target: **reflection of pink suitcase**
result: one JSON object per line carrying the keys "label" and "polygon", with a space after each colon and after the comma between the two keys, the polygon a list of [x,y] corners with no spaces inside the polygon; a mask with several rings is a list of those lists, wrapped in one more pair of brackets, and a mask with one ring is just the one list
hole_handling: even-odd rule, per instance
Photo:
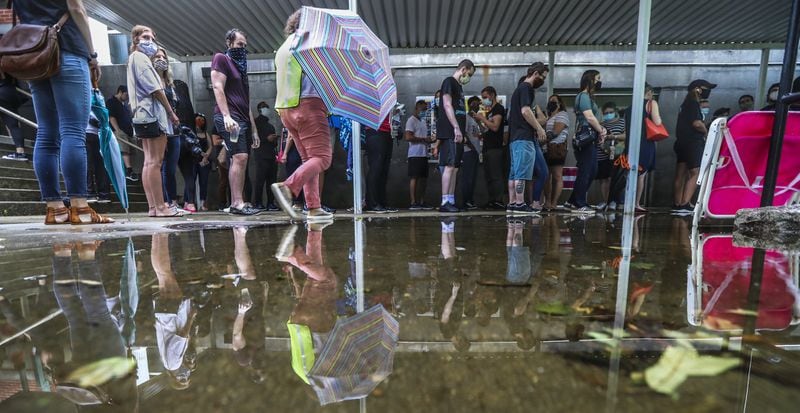
{"label": "reflection of pink suitcase", "polygon": [[577,167],[563,167],[562,172],[563,190],[573,190],[577,176]]}
{"label": "reflection of pink suitcase", "polygon": [[[745,321],[750,280],[753,249],[734,247],[732,235],[715,235],[701,240],[694,254],[689,273],[687,315],[690,323],[716,330],[741,329]],[[766,254],[758,311],[757,329],[772,330],[784,330],[798,320],[800,303],[796,303],[798,279],[797,280],[798,261],[796,256],[771,251]]]}
{"label": "reflection of pink suitcase", "polygon": [[[722,119],[715,121],[710,128],[706,144],[698,182],[701,186],[695,215],[699,220],[699,215],[714,218],[733,218],[739,209],[759,207],[775,112],[744,112],[735,116],[729,121]],[[792,203],[800,192],[800,112],[789,112],[784,140],[778,178],[773,205],[780,206]]]}

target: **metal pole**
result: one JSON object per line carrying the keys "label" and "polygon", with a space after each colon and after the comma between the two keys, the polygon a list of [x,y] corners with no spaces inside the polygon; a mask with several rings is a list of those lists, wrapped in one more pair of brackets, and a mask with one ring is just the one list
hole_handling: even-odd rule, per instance
{"label": "metal pole", "polygon": [[556,50],[550,50],[548,54],[549,72],[547,79],[547,94],[548,98],[554,94],[555,67],[556,63],[555,58],[556,54]]}
{"label": "metal pole", "polygon": [[[354,121],[352,123],[353,171],[353,213],[356,217],[362,213],[362,174],[361,151],[361,126],[358,122]],[[351,12],[358,13],[358,0],[349,0],[349,9]]]}
{"label": "metal pole", "polygon": [[0,106],[0,112],[1,112],[16,119],[25,124],[35,129],[38,129],[38,125],[35,123],[9,110],[4,107]]}
{"label": "metal pole", "polygon": [[[639,154],[641,144],[644,104],[644,87],[645,83],[651,12],[651,0],[640,0],[636,51],[635,58],[634,81],[632,100],[630,124],[630,135],[628,139],[629,144],[627,149],[629,163],[631,167],[627,181],[624,205],[624,214],[633,214],[636,206]],[[625,231],[622,238],[632,235]]]}
{"label": "metal pole", "polygon": [[[780,159],[788,112],[788,107],[780,97],[776,103],[775,116],[763,188],[761,202],[761,207],[772,206],[777,181]],[[779,93],[781,98],[791,92],[792,80],[794,76],[798,45],[800,38],[800,0],[793,0],[787,38],[785,46]]]}
{"label": "metal pole", "polygon": [[757,91],[755,102],[755,107],[756,109],[764,107],[766,103],[765,101],[767,90],[767,78],[769,65],[770,49],[762,49],[761,54]]}
{"label": "metal pole", "polygon": [[610,359],[606,410],[610,412],[616,411],[618,398],[617,394],[620,370],[620,362],[622,354],[622,342],[627,311],[631,253],[635,227],[634,211],[636,196],[640,142],[642,130],[644,103],[644,87],[646,72],[646,62],[649,40],[651,8],[651,0],[640,0],[639,5],[637,40],[632,109],[628,154],[631,170],[628,178],[623,216],[622,257],[620,264],[617,285],[614,325],[612,336],[614,340],[615,346]]}
{"label": "metal pole", "polygon": [[364,222],[359,218],[354,218],[354,232],[355,244],[354,249],[355,271],[356,281],[355,279],[357,299],[356,311],[359,313],[365,311],[365,294],[364,267]]}

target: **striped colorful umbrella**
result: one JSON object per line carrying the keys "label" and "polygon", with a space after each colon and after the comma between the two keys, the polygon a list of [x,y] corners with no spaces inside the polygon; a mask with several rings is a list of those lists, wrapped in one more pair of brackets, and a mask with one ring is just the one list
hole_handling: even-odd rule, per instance
{"label": "striped colorful umbrella", "polygon": [[322,405],[365,397],[392,372],[394,355],[398,340],[399,322],[379,304],[361,313],[337,321],[308,375]]}
{"label": "striped colorful umbrella", "polygon": [[301,20],[292,50],[295,57],[321,96],[330,112],[359,122],[377,130],[390,113],[397,100],[397,92],[390,68],[388,47],[379,39],[356,13],[345,10],[303,7]]}

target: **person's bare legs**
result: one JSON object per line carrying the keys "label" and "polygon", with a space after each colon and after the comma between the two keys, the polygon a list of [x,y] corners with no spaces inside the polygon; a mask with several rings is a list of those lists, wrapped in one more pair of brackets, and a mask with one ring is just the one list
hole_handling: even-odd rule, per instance
{"label": "person's bare legs", "polygon": [[555,208],[557,205],[560,197],[563,190],[563,166],[551,166],[549,177],[551,186],[550,191],[546,192],[547,194],[547,201],[549,204],[549,208]]}
{"label": "person's bare legs", "polygon": [[231,207],[241,209],[244,205],[244,201],[243,192],[245,180],[245,176],[247,165],[249,155],[246,152],[232,155],[231,165],[228,174],[230,186],[231,198]]}
{"label": "person's bare legs", "polygon": [[688,171],[687,175],[687,179],[684,184],[684,189],[680,205],[686,205],[690,203],[694,195],[697,188],[697,181],[699,174],[699,166],[698,168],[694,168]]}
{"label": "person's bare legs", "polygon": [[635,202],[636,207],[642,207],[641,204],[641,200],[644,189],[645,179],[647,175],[646,171],[645,173],[638,176],[637,191],[636,204]]}
{"label": "person's bare legs", "polygon": [[410,178],[409,185],[410,201],[411,205],[415,205],[417,203],[416,199],[417,183],[417,178]]}
{"label": "person's bare legs", "polygon": [[144,163],[142,171],[142,182],[150,211],[157,215],[170,215],[164,201],[161,169],[167,142],[166,135],[159,136],[161,137],[150,139],[142,139],[142,144],[144,152]]}
{"label": "person's bare legs", "polygon": [[520,205],[525,203],[525,189],[529,181],[525,180],[509,180],[509,204],[513,204]]}
{"label": "person's bare legs", "polygon": [[602,198],[601,203],[607,203],[609,195],[611,179],[608,178],[600,180],[600,186]]}
{"label": "person's bare legs", "polygon": [[454,195],[455,179],[457,172],[457,168],[450,166],[445,166],[441,179],[442,183],[442,196],[450,195]]}
{"label": "person's bare legs", "polygon": [[675,177],[673,189],[674,205],[679,206],[683,205],[682,203],[684,188],[686,181],[687,170],[687,166],[685,162],[679,162],[676,166]]}
{"label": "person's bare legs", "polygon": [[234,241],[234,249],[235,261],[238,268],[239,272],[244,280],[256,280],[256,274],[247,244],[246,240],[247,228],[245,227],[236,227],[233,229]]}
{"label": "person's bare legs", "polygon": [[171,267],[169,251],[169,234],[165,233],[157,233],[152,235],[151,252],[151,264],[156,275],[158,282],[159,296],[164,299],[178,299],[182,297],[182,292]]}

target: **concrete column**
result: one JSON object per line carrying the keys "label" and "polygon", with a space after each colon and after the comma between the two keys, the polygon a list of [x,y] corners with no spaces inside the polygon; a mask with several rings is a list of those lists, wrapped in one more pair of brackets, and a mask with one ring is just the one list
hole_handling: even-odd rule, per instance
{"label": "concrete column", "polygon": [[759,70],[758,84],[755,99],[755,108],[760,109],[766,105],[767,82],[767,78],[769,65],[770,49],[762,49],[761,54],[761,58]]}
{"label": "concrete column", "polygon": [[556,53],[555,49],[548,52],[548,63],[550,71],[547,80],[547,99],[555,93],[554,88],[555,72],[556,60],[555,62]]}

